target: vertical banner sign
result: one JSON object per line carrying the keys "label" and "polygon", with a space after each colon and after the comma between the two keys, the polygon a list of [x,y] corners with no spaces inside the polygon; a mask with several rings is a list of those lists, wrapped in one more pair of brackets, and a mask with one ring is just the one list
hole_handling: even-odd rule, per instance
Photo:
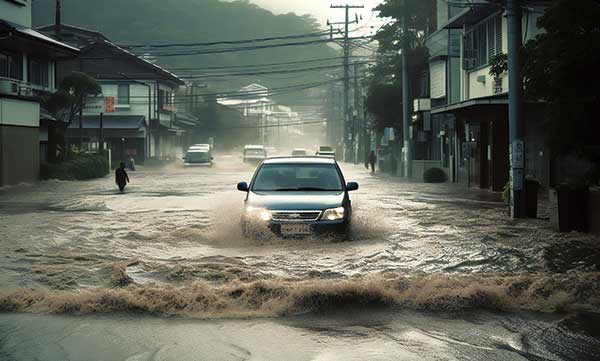
{"label": "vertical banner sign", "polygon": [[518,191],[523,190],[523,180],[524,158],[524,145],[523,141],[519,140],[515,140],[512,145],[511,152],[512,183],[513,190]]}
{"label": "vertical banner sign", "polygon": [[111,96],[112,97],[105,97],[105,113],[113,113],[115,110],[115,98]]}

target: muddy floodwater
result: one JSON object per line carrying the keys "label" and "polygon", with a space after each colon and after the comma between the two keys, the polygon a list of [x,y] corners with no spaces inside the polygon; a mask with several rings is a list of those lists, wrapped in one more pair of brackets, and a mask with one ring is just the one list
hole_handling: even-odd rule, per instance
{"label": "muddy floodwater", "polygon": [[144,168],[130,173],[131,185],[120,195],[112,177],[84,182],[51,181],[0,189],[0,360],[479,360],[600,360],[600,240],[589,235],[555,233],[547,220],[509,220],[499,195],[482,191],[467,191],[464,185],[430,185],[403,182],[393,177],[369,174],[362,166],[342,165],[347,180],[360,182],[360,190],[352,194],[354,217],[350,240],[342,242],[325,238],[283,239],[272,237],[251,240],[242,236],[239,224],[243,194],[235,190],[236,182],[249,180],[253,171],[234,157],[221,156],[212,169],[185,169],[176,164],[161,168]]}

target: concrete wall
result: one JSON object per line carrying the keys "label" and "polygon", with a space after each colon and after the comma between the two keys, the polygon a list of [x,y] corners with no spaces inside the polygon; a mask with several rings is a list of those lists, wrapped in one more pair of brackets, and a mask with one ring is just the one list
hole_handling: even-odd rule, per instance
{"label": "concrete wall", "polygon": [[40,147],[39,122],[39,103],[33,101],[9,98],[0,98],[0,186],[17,184],[23,182],[32,182],[38,179],[39,171],[39,151]]}
{"label": "concrete wall", "polygon": [[420,182],[424,182],[423,176],[424,172],[429,169],[434,168],[439,168],[443,170],[446,174],[447,179],[450,179],[450,172],[449,168],[445,168],[441,166],[441,161],[433,160],[434,161],[426,160],[413,160],[412,167],[412,171],[413,179]]}
{"label": "concrete wall", "polygon": [[31,27],[32,20],[31,13],[31,0],[0,0],[0,18],[26,27]]}
{"label": "concrete wall", "polygon": [[33,182],[37,180],[39,176],[39,128],[31,127],[10,126],[0,125],[0,185],[11,185],[18,184],[22,182]]}

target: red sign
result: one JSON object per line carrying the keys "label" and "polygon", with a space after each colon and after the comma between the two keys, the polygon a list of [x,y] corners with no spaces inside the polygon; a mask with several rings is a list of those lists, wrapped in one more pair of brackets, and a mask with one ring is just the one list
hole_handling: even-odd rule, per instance
{"label": "red sign", "polygon": [[115,111],[115,98],[113,97],[105,97],[105,112],[107,113],[111,113]]}

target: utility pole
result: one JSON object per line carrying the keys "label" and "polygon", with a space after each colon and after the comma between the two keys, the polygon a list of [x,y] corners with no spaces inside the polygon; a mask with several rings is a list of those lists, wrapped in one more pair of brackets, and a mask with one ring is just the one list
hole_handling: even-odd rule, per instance
{"label": "utility pole", "polygon": [[61,9],[61,0],[56,0],[55,5],[55,19],[54,30],[56,37],[60,40],[62,40],[62,34],[61,36],[62,30]]}
{"label": "utility pole", "polygon": [[512,183],[511,190],[511,216],[514,218],[526,218],[525,203],[524,176],[524,137],[522,113],[523,109],[523,88],[522,75],[520,67],[520,54],[522,43],[522,19],[521,0],[507,0],[506,17],[507,15],[508,46],[509,108],[509,129],[510,145],[509,150],[510,154],[511,174]]}
{"label": "utility pole", "polygon": [[344,58],[343,62],[344,72],[344,112],[343,135],[343,151],[344,161],[348,161],[349,156],[350,144],[349,128],[348,126],[350,121],[349,100],[350,85],[349,80],[350,75],[349,62],[350,51],[349,30],[349,24],[358,23],[358,15],[354,21],[349,21],[349,10],[356,8],[364,8],[364,5],[351,5],[348,4],[344,5],[331,5],[330,8],[335,9],[345,9],[345,21],[342,23],[328,23],[328,25],[337,24],[344,24]]}
{"label": "utility pole", "polygon": [[359,69],[358,63],[354,61],[353,65],[354,71],[353,81],[354,107],[352,129],[352,159],[354,164],[357,164],[358,160],[358,140],[359,136],[358,130],[360,127],[360,123],[359,118],[361,114],[360,109],[360,103],[361,95],[359,89],[358,75]]}
{"label": "utility pole", "polygon": [[403,157],[404,175],[407,179],[412,177],[412,146],[409,133],[410,129],[409,125],[410,119],[410,100],[409,87],[407,54],[409,46],[408,33],[407,13],[406,0],[402,0],[402,5],[402,49],[401,53],[402,63],[402,81],[403,115],[403,149],[402,153]]}

